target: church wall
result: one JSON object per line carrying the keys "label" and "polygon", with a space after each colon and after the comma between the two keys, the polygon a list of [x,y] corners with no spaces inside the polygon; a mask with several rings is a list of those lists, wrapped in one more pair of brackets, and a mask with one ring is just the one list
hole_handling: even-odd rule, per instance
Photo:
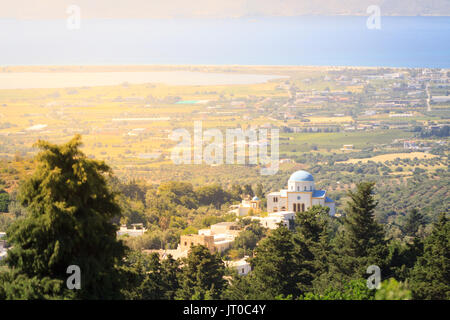
{"label": "church wall", "polygon": [[[311,205],[311,192],[288,192],[288,207],[286,210],[290,211],[294,211],[293,204],[295,203],[300,204],[304,204],[305,206],[305,210],[307,210]],[[300,197],[300,200],[298,200],[298,197]]]}
{"label": "church wall", "polygon": [[326,203],[324,204],[330,208],[330,210],[329,214],[332,216],[336,215],[335,214],[335,203],[333,202],[329,202],[331,203]]}
{"label": "church wall", "polygon": [[312,205],[319,205],[324,206],[325,204],[324,199],[320,199],[314,198],[312,200]]}

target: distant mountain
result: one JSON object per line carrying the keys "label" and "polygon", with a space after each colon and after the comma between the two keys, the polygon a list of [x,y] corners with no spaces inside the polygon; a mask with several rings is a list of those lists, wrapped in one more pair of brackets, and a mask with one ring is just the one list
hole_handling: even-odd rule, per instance
{"label": "distant mountain", "polygon": [[433,15],[450,16],[450,0],[193,0],[189,1],[183,0],[78,0],[16,0],[3,3],[0,18],[29,18],[34,19],[63,18],[67,16],[67,9],[69,5],[78,5],[81,9],[82,17],[87,18],[174,18],[178,17],[189,18],[203,17],[208,18],[222,18],[256,16],[287,16],[310,15],[367,15],[367,8],[372,5],[379,5],[382,16],[403,15]]}
{"label": "distant mountain", "polygon": [[381,14],[386,16],[423,15],[442,15],[446,16],[450,15],[450,0],[323,0],[305,1],[291,0],[271,1],[249,0],[251,10],[255,13],[263,15],[276,15],[285,16],[308,15],[367,15],[367,8],[372,5],[378,5],[381,10]]}

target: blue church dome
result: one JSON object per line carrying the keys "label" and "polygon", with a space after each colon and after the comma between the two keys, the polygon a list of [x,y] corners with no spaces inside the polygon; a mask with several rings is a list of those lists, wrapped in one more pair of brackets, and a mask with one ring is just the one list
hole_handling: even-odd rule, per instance
{"label": "blue church dome", "polygon": [[295,181],[299,182],[306,181],[314,181],[313,176],[308,172],[302,170],[294,172],[291,176],[290,175],[289,181]]}
{"label": "blue church dome", "polygon": [[252,200],[255,201],[259,201],[260,199],[256,196],[254,196]]}

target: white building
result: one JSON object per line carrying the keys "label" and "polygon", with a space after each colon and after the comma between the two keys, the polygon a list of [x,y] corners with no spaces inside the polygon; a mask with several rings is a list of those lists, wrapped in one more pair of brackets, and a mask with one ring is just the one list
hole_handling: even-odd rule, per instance
{"label": "white building", "polygon": [[140,224],[134,224],[130,225],[133,227],[130,229],[128,229],[126,225],[122,225],[118,231],[117,232],[117,236],[126,235],[133,237],[141,236],[148,230],[144,228],[142,223],[138,223]]}
{"label": "white building", "polygon": [[246,275],[251,271],[251,267],[249,263],[245,260],[248,258],[247,256],[237,261],[231,261],[225,262],[228,267],[235,269],[240,276]]}
{"label": "white building", "polygon": [[450,102],[450,96],[434,96],[431,98],[432,102],[439,103],[441,103]]}
{"label": "white building", "polygon": [[230,209],[229,213],[233,213],[237,215],[236,216],[240,217],[244,216],[248,216],[251,210],[255,213],[261,212],[260,211],[260,199],[256,196],[251,199],[253,200],[244,200],[239,204],[230,206],[231,211]]}
{"label": "white building", "polygon": [[313,177],[310,173],[301,170],[296,172],[295,172],[289,177],[287,189],[280,190],[279,192],[272,192],[267,195],[267,210],[269,214],[279,212],[302,212],[307,210],[313,206],[316,205],[326,206],[330,208],[330,215],[335,216],[335,202],[326,195],[326,190],[316,190]]}
{"label": "white building", "polygon": [[282,211],[278,212],[275,212],[269,213],[267,217],[259,217],[255,216],[250,218],[253,220],[258,220],[261,226],[272,230],[278,228],[278,227],[280,223],[287,228],[291,228],[291,224],[294,220],[295,216],[295,212],[291,211]]}

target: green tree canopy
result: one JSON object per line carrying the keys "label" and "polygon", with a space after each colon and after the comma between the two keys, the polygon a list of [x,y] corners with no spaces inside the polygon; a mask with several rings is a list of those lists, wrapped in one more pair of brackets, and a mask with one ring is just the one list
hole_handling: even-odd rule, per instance
{"label": "green tree canopy", "polygon": [[183,262],[182,272],[181,272],[179,281],[180,287],[176,294],[176,298],[184,300],[190,299],[194,300],[213,299],[217,299],[221,297],[222,292],[225,287],[226,283],[223,278],[225,270],[223,262],[218,254],[211,254],[205,246],[199,245],[197,246],[192,246],[187,257]]}
{"label": "green tree canopy", "polygon": [[302,293],[313,290],[313,281],[328,271],[328,259],[331,248],[329,236],[329,207],[314,206],[306,211],[297,213],[295,221],[295,233],[293,238],[296,252],[295,256],[299,280],[298,286]]}
{"label": "green tree canopy", "polygon": [[80,151],[81,137],[78,135],[66,144],[58,145],[43,141],[38,141],[37,145],[42,151],[36,156],[37,168],[33,175],[21,186],[18,197],[21,203],[27,210],[26,216],[8,229],[8,240],[12,247],[9,251],[6,261],[9,267],[28,278],[51,279],[65,281],[69,275],[66,272],[69,265],[78,265],[81,270],[81,290],[76,290],[76,298],[94,299],[98,298],[109,299],[118,297],[118,278],[115,267],[124,255],[125,249],[121,241],[116,240],[117,227],[110,222],[113,218],[120,215],[120,209],[115,200],[115,195],[108,189],[104,175],[110,173],[110,169],[105,163],[89,159]]}
{"label": "green tree canopy", "polygon": [[10,202],[10,198],[8,193],[4,190],[0,189],[0,213],[4,212],[8,212],[8,207]]}
{"label": "green tree canopy", "polygon": [[403,229],[405,235],[414,237],[417,236],[420,227],[424,225],[425,223],[423,215],[416,209],[415,208],[410,211],[406,217],[406,220]]}
{"label": "green tree canopy", "polygon": [[338,287],[351,280],[363,278],[367,277],[366,272],[367,268],[371,265],[376,265],[381,268],[381,272],[387,270],[388,250],[387,243],[383,227],[374,220],[374,210],[377,204],[374,198],[374,183],[368,182],[364,182],[357,185],[356,191],[351,191],[347,194],[351,199],[347,202],[346,213],[343,227],[336,238],[333,242],[333,251],[330,257],[329,271],[326,277],[322,279],[325,284],[329,282]]}
{"label": "green tree canopy", "polygon": [[175,292],[178,288],[177,272],[179,271],[179,263],[170,256],[165,259],[161,262],[158,253],[153,253],[149,255],[136,251],[132,251],[127,256],[122,267],[124,272],[123,274],[125,278],[126,282],[122,291],[124,298],[128,300],[150,300],[173,299]]}
{"label": "green tree canopy", "polygon": [[410,285],[415,299],[450,299],[450,222],[445,213],[441,213],[437,222],[434,224],[432,234],[425,239],[423,256],[419,257],[411,273],[411,281]]}
{"label": "green tree canopy", "polygon": [[200,205],[213,205],[217,208],[220,208],[221,205],[228,202],[232,199],[232,195],[226,191],[218,184],[209,185],[200,187],[195,190],[198,200]]}
{"label": "green tree canopy", "polygon": [[380,289],[376,290],[375,297],[376,300],[410,300],[412,297],[411,291],[409,289],[406,283],[399,282],[393,278],[389,278],[389,279],[382,282]]}
{"label": "green tree canopy", "polygon": [[300,297],[300,300],[373,300],[375,294],[374,290],[368,290],[365,279],[355,279],[345,283],[341,289],[338,289],[331,285],[327,288],[323,294],[316,294],[311,292],[304,295]]}
{"label": "green tree canopy", "polygon": [[255,257],[249,260],[252,270],[250,282],[253,294],[246,298],[255,299],[273,299],[280,295],[287,295],[291,294],[297,297],[300,292],[297,286],[298,282],[298,271],[296,266],[295,251],[292,232],[282,225],[274,230],[265,238],[260,242],[255,250]]}
{"label": "green tree canopy", "polygon": [[157,193],[160,197],[170,203],[183,206],[191,209],[198,207],[198,201],[192,185],[192,184],[184,182],[178,182],[173,181],[169,182],[163,183],[158,187]]}

